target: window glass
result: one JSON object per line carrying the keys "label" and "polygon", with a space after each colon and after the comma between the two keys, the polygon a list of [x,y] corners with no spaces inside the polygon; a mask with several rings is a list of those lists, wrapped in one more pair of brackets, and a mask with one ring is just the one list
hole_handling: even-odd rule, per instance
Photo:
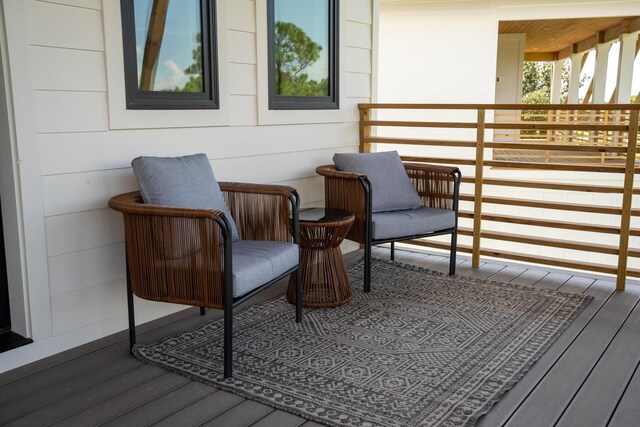
{"label": "window glass", "polygon": [[275,0],[274,16],[275,20],[275,74],[276,94],[292,96],[329,96],[329,5],[328,1],[308,0]]}
{"label": "window glass", "polygon": [[216,40],[215,0],[121,0],[123,30],[125,77],[127,108],[134,109],[219,109]]}
{"label": "window glass", "polygon": [[269,108],[274,109],[338,109],[338,33],[337,0],[268,0],[269,56]]}

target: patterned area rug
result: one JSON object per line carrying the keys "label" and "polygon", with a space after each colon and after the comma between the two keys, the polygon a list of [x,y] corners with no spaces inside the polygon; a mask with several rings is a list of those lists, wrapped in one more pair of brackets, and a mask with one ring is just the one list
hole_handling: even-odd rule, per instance
{"label": "patterned area rug", "polygon": [[305,309],[303,324],[295,324],[293,307],[282,297],[248,308],[234,317],[234,377],[225,381],[222,376],[222,320],[217,320],[156,344],[136,347],[136,355],[146,362],[237,394],[327,425],[344,426],[471,426],[510,388],[517,382],[589,302],[590,297],[461,277],[451,277],[417,267],[375,259],[372,274],[372,293],[362,293],[362,263],[349,270],[354,293],[351,303],[332,309]]}

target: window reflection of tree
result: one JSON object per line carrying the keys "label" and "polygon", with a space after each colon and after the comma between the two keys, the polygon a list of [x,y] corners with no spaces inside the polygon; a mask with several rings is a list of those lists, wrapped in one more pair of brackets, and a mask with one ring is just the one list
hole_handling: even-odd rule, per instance
{"label": "window reflection of tree", "polygon": [[204,90],[203,84],[202,55],[202,34],[198,33],[195,37],[196,41],[196,46],[192,51],[192,55],[193,63],[184,69],[185,74],[190,77],[189,79],[182,88],[176,87],[173,91],[184,92],[203,92]]}
{"label": "window reflection of tree", "polygon": [[315,42],[299,27],[292,23],[277,21],[275,27],[275,64],[276,72],[275,79],[276,91],[278,95],[301,96],[328,96],[328,78],[318,81],[310,79],[306,71],[318,60],[323,47]]}

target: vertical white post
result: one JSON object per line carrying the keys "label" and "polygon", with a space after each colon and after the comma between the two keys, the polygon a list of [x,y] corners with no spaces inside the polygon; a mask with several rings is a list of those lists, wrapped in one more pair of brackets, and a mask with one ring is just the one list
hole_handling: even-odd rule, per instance
{"label": "vertical white post", "polygon": [[550,104],[560,104],[561,100],[562,74],[564,60],[557,60],[553,61],[551,87],[551,95]]}
{"label": "vertical white post", "polygon": [[571,69],[569,81],[568,94],[567,103],[572,104],[577,104],[579,100],[580,75],[582,66],[582,60],[583,54],[579,53],[577,54],[573,54],[570,56],[571,64]]}
{"label": "vertical white post", "polygon": [[601,104],[605,103],[605,92],[607,77],[609,52],[611,48],[611,43],[600,43],[596,45],[596,55],[593,81],[592,104]]}
{"label": "vertical white post", "polygon": [[633,74],[633,68],[635,56],[635,50],[638,37],[638,33],[634,33],[632,34],[624,34],[620,36],[620,49],[618,67],[617,82],[615,98],[615,103],[629,103],[631,98],[631,90]]}

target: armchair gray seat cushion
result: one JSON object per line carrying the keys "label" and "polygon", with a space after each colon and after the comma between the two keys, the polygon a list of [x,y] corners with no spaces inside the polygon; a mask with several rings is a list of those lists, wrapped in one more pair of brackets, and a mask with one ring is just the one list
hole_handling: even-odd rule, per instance
{"label": "armchair gray seat cushion", "polygon": [[426,233],[450,229],[454,228],[456,223],[456,214],[453,210],[425,207],[417,209],[404,210],[385,212],[381,212],[372,214],[372,236],[374,240],[382,240],[400,238],[400,237],[421,235]]}
{"label": "armchair gray seat cushion", "polygon": [[147,204],[198,209],[211,209],[223,211],[231,226],[232,241],[239,241],[239,235],[234,221],[215,177],[206,154],[196,154],[179,157],[164,157],[142,156],[135,158],[132,162],[133,170],[139,185],[143,201]]}
{"label": "armchair gray seat cushion", "polygon": [[292,243],[271,241],[240,240],[233,243],[232,251],[233,273],[233,297],[238,298],[267,283],[297,266],[299,261],[299,252],[298,245]]}

